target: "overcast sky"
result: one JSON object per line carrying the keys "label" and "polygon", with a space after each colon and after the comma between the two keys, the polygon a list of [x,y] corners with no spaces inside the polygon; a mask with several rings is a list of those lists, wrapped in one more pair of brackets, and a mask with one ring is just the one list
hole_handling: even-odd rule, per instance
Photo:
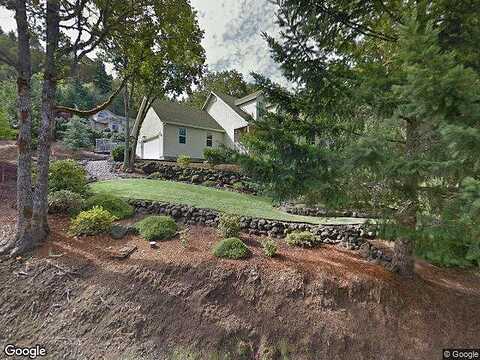
{"label": "overcast sky", "polygon": [[[261,36],[262,31],[274,35],[278,33],[275,23],[275,7],[266,0],[191,0],[192,5],[198,12],[200,26],[205,32],[203,43],[207,57],[207,63],[210,69],[215,70],[236,69],[242,73],[250,80],[250,72],[258,72],[275,80],[283,82],[277,65],[271,60],[267,44]],[[0,25],[5,32],[15,28],[13,13],[0,7]]]}

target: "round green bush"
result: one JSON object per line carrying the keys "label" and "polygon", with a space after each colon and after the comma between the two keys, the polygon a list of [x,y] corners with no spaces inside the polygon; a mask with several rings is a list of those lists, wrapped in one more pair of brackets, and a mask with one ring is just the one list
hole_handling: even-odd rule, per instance
{"label": "round green bush", "polygon": [[226,238],[238,237],[240,233],[240,218],[238,215],[230,214],[222,214],[219,221],[218,229],[221,235]]}
{"label": "round green bush", "polygon": [[116,162],[123,162],[124,160],[124,156],[125,146],[123,145],[119,145],[115,147],[111,152],[112,159]]}
{"label": "round green bush", "polygon": [[96,206],[89,210],[80,212],[72,221],[70,227],[70,233],[77,236],[82,235],[93,235],[110,232],[113,222],[117,219],[110,212],[98,206]]}
{"label": "round green bush", "polygon": [[166,216],[149,216],[140,221],[135,224],[135,228],[136,228],[142,237],[149,241],[164,240],[172,238],[175,234],[177,230],[177,226],[175,222],[172,217]]}
{"label": "round green bush", "polygon": [[124,200],[120,198],[109,194],[101,193],[89,197],[86,201],[85,209],[90,209],[96,206],[100,206],[107,210],[112,214],[118,219],[122,219],[127,218],[133,216],[134,212],[134,208]]}
{"label": "round green bush", "polygon": [[48,209],[49,213],[56,214],[61,214],[76,215],[81,211],[84,206],[84,200],[81,195],[68,190],[61,190],[48,194]]}
{"label": "round green bush", "polygon": [[213,253],[216,257],[222,258],[235,259],[239,259],[247,257],[249,253],[247,246],[238,238],[232,237],[233,238],[222,239],[215,247]]}
{"label": "round green bush", "polygon": [[49,191],[52,192],[63,190],[69,190],[69,191],[81,194],[85,192],[87,182],[85,169],[74,160],[69,159],[67,160],[61,160],[55,161],[50,165],[48,178],[49,184]]}
{"label": "round green bush", "polygon": [[190,156],[185,154],[182,154],[178,156],[177,161],[178,164],[183,167],[187,167],[191,162],[191,158]]}
{"label": "round green bush", "polygon": [[291,246],[310,247],[312,247],[318,244],[319,242],[315,236],[311,232],[307,231],[296,231],[288,234],[286,238],[286,243]]}

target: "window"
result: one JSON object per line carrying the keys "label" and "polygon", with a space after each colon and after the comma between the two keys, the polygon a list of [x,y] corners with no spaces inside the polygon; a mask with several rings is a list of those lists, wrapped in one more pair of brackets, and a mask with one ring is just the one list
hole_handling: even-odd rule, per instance
{"label": "window", "polygon": [[213,145],[213,135],[211,134],[207,134],[206,141],[206,146],[208,147],[212,147]]}
{"label": "window", "polygon": [[186,144],[186,138],[187,132],[186,128],[179,128],[179,143],[182,144]]}

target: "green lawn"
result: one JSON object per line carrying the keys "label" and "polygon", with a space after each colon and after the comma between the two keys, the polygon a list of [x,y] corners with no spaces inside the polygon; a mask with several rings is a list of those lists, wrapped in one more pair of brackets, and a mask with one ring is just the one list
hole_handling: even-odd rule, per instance
{"label": "green lawn", "polygon": [[202,208],[208,208],[241,215],[254,217],[287,221],[304,222],[315,224],[355,224],[362,223],[366,219],[340,217],[334,218],[323,218],[293,215],[280,211],[272,206],[271,198],[249,195],[201,186],[169,181],[142,179],[121,179],[97,182],[90,185],[93,192],[105,192],[125,198],[159,201],[190,205]]}

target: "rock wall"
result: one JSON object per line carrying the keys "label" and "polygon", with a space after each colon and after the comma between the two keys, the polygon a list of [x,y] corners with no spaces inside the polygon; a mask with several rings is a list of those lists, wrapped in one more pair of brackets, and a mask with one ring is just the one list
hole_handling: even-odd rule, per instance
{"label": "rock wall", "polygon": [[173,164],[150,161],[143,164],[140,168],[149,179],[160,179],[197,184],[220,188],[231,188],[237,191],[251,193],[256,193],[256,189],[252,186],[248,177],[238,172],[214,169],[190,167],[183,167]]}
{"label": "rock wall", "polygon": [[341,210],[329,209],[318,207],[302,207],[285,204],[280,208],[284,211],[291,214],[306,216],[323,217],[344,217],[367,218],[377,218],[380,216],[372,212],[361,211],[353,210]]}
{"label": "rock wall", "polygon": [[[338,245],[353,250],[357,250],[369,239],[374,238],[375,234],[367,229],[362,225],[315,225],[304,223],[299,223],[247,217],[241,217],[240,221],[241,229],[251,234],[269,236],[275,238],[284,238],[289,232],[296,231],[311,231],[322,243]],[[215,210],[198,208],[192,206],[162,202],[155,202],[139,200],[133,200],[129,202],[136,208],[137,213],[150,214],[159,214],[172,216],[175,220],[184,222],[186,224],[197,224],[209,226],[217,226],[221,214]]]}

